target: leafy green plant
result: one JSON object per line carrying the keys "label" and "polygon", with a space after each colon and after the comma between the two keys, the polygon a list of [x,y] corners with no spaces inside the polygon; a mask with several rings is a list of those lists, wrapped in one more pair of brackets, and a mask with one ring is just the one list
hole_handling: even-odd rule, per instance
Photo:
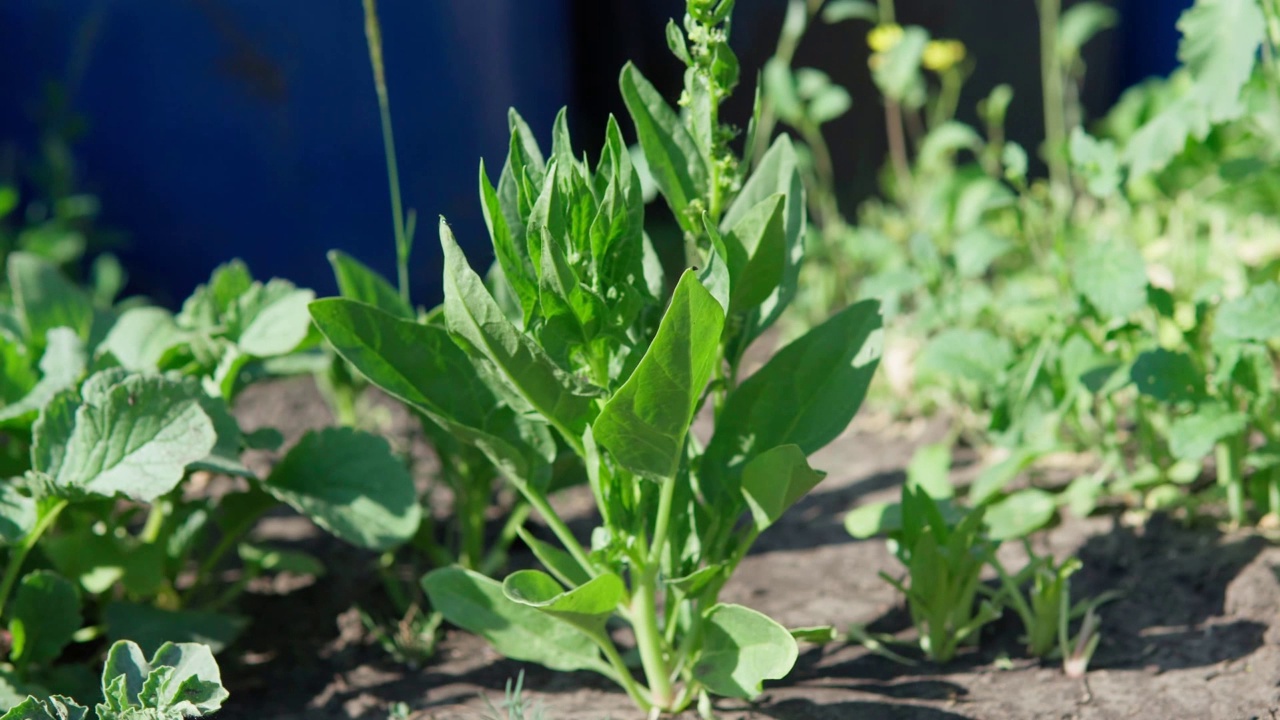
{"label": "leafy green plant", "polygon": [[[193,643],[167,643],[160,647],[149,662],[137,644],[120,640],[111,647],[102,672],[101,690],[104,701],[96,705],[94,715],[99,720],[179,720],[212,715],[219,711],[229,695],[221,683],[220,672],[213,654],[207,646]],[[31,696],[8,710],[0,720],[81,720],[89,716],[88,708],[65,696],[55,695],[44,699]]]}
{"label": "leafy green plant", "polygon": [[[221,267],[176,317],[157,307],[103,308],[39,257],[19,252],[8,256],[10,303],[0,310],[0,342],[13,369],[0,419],[10,451],[9,480],[0,485],[2,540],[10,549],[0,576],[0,616],[16,639],[7,653],[9,683],[18,688],[66,677],[57,662],[69,643],[128,638],[151,650],[165,641],[201,637],[222,649],[246,623],[225,610],[250,581],[266,572],[320,573],[323,567],[312,557],[244,542],[257,519],[283,501],[339,537],[366,548],[384,550],[409,540],[417,530],[420,513],[408,473],[381,439],[345,429],[308,433],[266,477],[259,477],[240,460],[245,449],[279,447],[281,436],[271,428],[244,433],[228,409],[232,395],[254,379],[271,375],[271,363],[299,352],[310,330],[305,304],[313,295],[282,281],[256,283],[240,263]],[[197,473],[229,475],[243,483],[238,490],[214,495],[189,493],[186,481]],[[244,571],[239,582],[224,587],[217,572],[230,554],[238,555]]]}
{"label": "leafy green plant", "polygon": [[[604,149],[593,169],[574,152],[563,114],[556,120],[550,156],[544,156],[523,120],[511,114],[512,146],[496,187],[481,169],[481,196],[497,259],[490,287],[471,269],[446,224],[439,233],[446,262],[443,310],[415,322],[345,298],[313,303],[312,317],[339,354],[372,381],[482,453],[541,517],[561,547],[522,531],[521,536],[548,571],[524,570],[497,582],[460,567],[435,570],[422,581],[433,606],[454,624],[482,635],[506,655],[561,670],[590,669],[614,680],[645,711],[679,711],[696,702],[709,713],[711,694],[749,698],[789,670],[797,654],[794,638],[776,622],[746,607],[716,601],[721,588],[757,535],[822,478],[804,458],[839,434],[856,412],[875,366],[876,304],[856,304],[785,348],[751,377],[740,381],[736,372],[746,346],[776,320],[795,292],[805,219],[802,183],[791,144],[782,137],[755,163],[734,156],[727,145],[733,131],[718,122],[718,107],[737,81],[737,64],[727,44],[730,2],[693,1],[681,27],[667,27],[671,50],[687,64],[683,120],[632,65],[624,68],[619,82],[648,165],[681,230],[692,269],[683,272],[668,300],[654,250],[644,231],[641,182],[617,123],[610,121]],[[585,547],[546,500],[558,465],[584,468],[603,522]],[[632,628],[643,685],[610,630],[621,622]],[[716,428],[704,446],[689,430],[706,400]]]}
{"label": "leafy green plant", "polygon": [[[1023,624],[1027,651],[1031,656],[1043,658],[1056,654],[1063,659],[1065,672],[1073,678],[1083,675],[1100,639],[1096,608],[1115,597],[1116,593],[1105,593],[1095,598],[1072,604],[1069,578],[1082,567],[1082,563],[1074,557],[1057,564],[1052,556],[1039,556],[1033,551],[1029,542],[1024,541],[1029,563],[1015,576],[1011,576],[994,556],[991,563],[1000,577],[1006,604],[1016,612]],[[1073,637],[1069,632],[1070,622],[1082,619],[1078,633]]]}

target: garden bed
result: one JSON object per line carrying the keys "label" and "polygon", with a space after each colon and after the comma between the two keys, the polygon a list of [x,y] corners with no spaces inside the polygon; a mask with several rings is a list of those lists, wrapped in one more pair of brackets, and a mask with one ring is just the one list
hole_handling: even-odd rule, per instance
{"label": "garden bed", "polygon": [[[1122,597],[1102,607],[1103,639],[1085,681],[1068,679],[1056,665],[1026,660],[1018,647],[1019,624],[1011,611],[986,631],[980,650],[966,652],[944,668],[926,663],[908,666],[882,658],[857,645],[803,646],[799,663],[787,680],[771,684],[758,705],[721,700],[717,711],[722,718],[972,720],[1175,718],[1226,720],[1271,719],[1280,712],[1280,550],[1254,532],[1229,534],[1160,514],[1142,522],[1129,522],[1117,511],[1082,520],[1073,517],[1034,538],[1037,549],[1079,556],[1085,564],[1072,585],[1082,598],[1117,589]],[[418,670],[395,663],[370,641],[353,606],[377,601],[377,581],[360,553],[282,514],[261,527],[279,543],[298,543],[326,558],[331,575],[297,589],[281,584],[248,596],[242,607],[255,624],[226,656],[225,674],[232,697],[223,715],[230,718],[385,718],[392,703],[406,702],[413,718],[483,718],[489,714],[482,695],[499,705],[506,682],[524,671],[524,697],[544,707],[547,720],[641,719],[623,693],[590,673],[561,674],[504,659],[478,638],[450,629],[433,661]],[[758,608],[790,627],[829,623],[843,629],[854,623],[910,638],[910,623],[897,593],[876,574],[901,572],[882,540],[855,541],[843,531],[843,514],[856,504],[895,498],[914,448],[937,437],[939,426],[875,427],[863,421],[813,458],[814,466],[831,472],[824,482],[763,535],[724,593],[724,600]],[[327,422],[325,407],[306,380],[272,384],[246,392],[237,409],[246,427],[271,422],[291,433]],[[557,500],[579,532],[592,527],[589,496],[572,490]],[[1001,552],[1013,559],[1020,550],[1009,543]]]}

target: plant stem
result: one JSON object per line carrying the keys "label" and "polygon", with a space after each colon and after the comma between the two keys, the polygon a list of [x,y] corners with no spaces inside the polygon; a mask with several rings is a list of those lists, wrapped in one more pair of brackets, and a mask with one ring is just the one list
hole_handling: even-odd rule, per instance
{"label": "plant stem", "polygon": [[1239,447],[1244,436],[1233,436],[1220,441],[1215,448],[1218,484],[1226,488],[1228,511],[1233,524],[1237,527],[1241,526],[1245,521],[1243,480],[1240,471],[1241,455]]}
{"label": "plant stem", "polygon": [[508,512],[508,517],[494,545],[490,550],[479,567],[479,571],[486,575],[491,575],[503,567],[506,563],[509,548],[525,522],[532,509],[528,503],[518,503]]}
{"label": "plant stem", "polygon": [[655,521],[653,538],[648,557],[648,563],[656,567],[661,559],[661,554],[666,543],[676,484],[676,476],[674,475],[665,479],[661,487],[659,505]]}
{"label": "plant stem", "polygon": [[671,710],[674,700],[669,669],[664,657],[663,640],[657,617],[657,583],[658,567],[652,564],[647,567],[636,569],[631,608],[633,621],[633,629],[642,664],[650,690],[652,704],[662,710]]}
{"label": "plant stem", "polygon": [[27,556],[41,537],[55,521],[64,508],[70,503],[66,500],[59,500],[38,516],[37,521],[32,529],[17,546],[11,550],[3,579],[0,583],[0,618],[3,618],[8,599],[19,576],[23,565]]}
{"label": "plant stem", "polygon": [[651,705],[643,690],[639,687],[626,664],[618,652],[616,647],[605,631],[601,630],[597,633],[588,633],[600,648],[613,668],[617,675],[617,679],[634,703],[643,711],[651,710]]}
{"label": "plant stem", "polygon": [[911,175],[903,127],[903,117],[901,107],[897,101],[886,97],[885,104],[886,129],[891,159],[893,166],[897,183],[896,193],[901,203],[906,203],[911,194]]}
{"label": "plant stem", "polygon": [[545,497],[522,482],[515,483],[532,507],[536,509],[556,537],[590,577],[594,577],[598,574],[585,551],[564,522],[551,507]]}
{"label": "plant stem", "polygon": [[1055,186],[1062,187],[1069,181],[1068,170],[1063,154],[1066,143],[1066,137],[1063,78],[1058,58],[1057,34],[1061,8],[1061,0],[1038,0],[1043,108],[1046,138],[1045,159],[1049,167],[1051,183]]}
{"label": "plant stem", "polygon": [[895,22],[894,4],[892,0],[878,0],[878,24],[883,25]]}
{"label": "plant stem", "polygon": [[147,521],[137,539],[147,544],[154,544],[158,539],[167,517],[168,511],[172,506],[168,499],[160,498],[149,507]]}
{"label": "plant stem", "polygon": [[376,0],[363,0],[366,38],[370,56],[379,107],[385,157],[390,190],[397,259],[398,287],[401,297],[406,303],[410,302],[408,263],[411,247],[410,237],[406,230],[404,213],[402,207],[401,194],[383,59],[383,50],[380,26],[376,10]]}

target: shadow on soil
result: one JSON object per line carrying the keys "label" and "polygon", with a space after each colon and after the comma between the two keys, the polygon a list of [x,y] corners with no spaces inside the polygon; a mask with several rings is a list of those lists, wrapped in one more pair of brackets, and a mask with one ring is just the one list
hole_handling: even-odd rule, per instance
{"label": "shadow on soil", "polygon": [[759,715],[780,720],[847,720],[854,718],[861,720],[969,720],[969,716],[927,707],[859,701],[848,701],[821,705],[808,700],[789,699],[760,710]]}

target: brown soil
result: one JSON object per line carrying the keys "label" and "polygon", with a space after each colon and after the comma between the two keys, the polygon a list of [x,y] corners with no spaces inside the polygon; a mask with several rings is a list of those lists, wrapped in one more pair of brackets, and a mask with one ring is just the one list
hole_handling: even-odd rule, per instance
{"label": "brown soil", "polygon": [[[1280,549],[1252,533],[1226,534],[1159,515],[1135,526],[1116,515],[1069,520],[1035,538],[1036,547],[1061,555],[1077,552],[1085,564],[1073,585],[1079,598],[1117,588],[1123,596],[1102,608],[1103,639],[1085,681],[1068,679],[1055,664],[1029,660],[1020,653],[1020,626],[1012,611],[985,631],[980,646],[945,666],[896,664],[857,645],[806,646],[790,678],[771,684],[757,704],[721,700],[716,709],[721,718],[868,720],[1100,720],[1124,718],[1242,720],[1280,718]],[[624,695],[603,679],[588,673],[560,674],[503,659],[479,639],[451,629],[434,660],[421,670],[394,663],[367,636],[352,606],[378,603],[377,582],[368,569],[373,558],[313,532],[302,520],[284,515],[266,521],[259,533],[279,543],[297,543],[327,560],[331,575],[300,588],[269,589],[246,596],[240,608],[256,622],[223,660],[232,700],[220,717],[264,719],[386,718],[391,703],[406,702],[414,719],[489,718],[482,695],[499,704],[505,683],[524,671],[525,698],[543,707],[547,720],[641,720]],[[842,530],[842,514],[859,503],[895,497],[913,448],[938,436],[937,427],[897,428],[862,423],[816,456],[812,464],[831,473],[822,485],[761,538],[724,593],[724,600],[750,605],[791,626],[861,624],[910,639],[909,621],[895,592],[876,573],[901,571],[882,541],[855,541]],[[246,426],[275,425],[294,438],[303,427],[328,423],[328,414],[307,381],[292,381],[253,389],[237,407]],[[561,507],[580,513],[574,527],[589,527],[590,500],[578,494],[561,499]],[[1000,551],[1015,565],[1020,549],[1008,545]]]}

